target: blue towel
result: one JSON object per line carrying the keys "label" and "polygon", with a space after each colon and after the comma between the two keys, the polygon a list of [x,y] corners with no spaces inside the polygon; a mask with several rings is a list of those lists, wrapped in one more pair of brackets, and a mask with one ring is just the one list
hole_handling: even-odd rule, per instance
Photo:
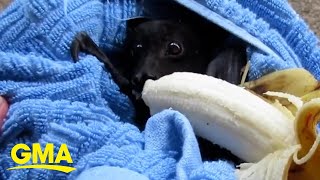
{"label": "blue towel", "polygon": [[[69,47],[75,34],[80,31],[86,31],[105,51],[110,52],[120,47],[125,36],[125,20],[141,15],[142,4],[133,0],[21,0],[15,0],[0,16],[0,93],[10,101],[10,108],[0,136],[0,179],[147,179],[234,179],[234,165],[230,162],[223,161],[203,162],[194,133],[187,119],[179,112],[169,109],[155,115],[148,120],[145,131],[141,132],[132,124],[134,111],[132,105],[126,96],[120,93],[119,89],[97,59],[89,55],[83,55],[78,63],[73,63],[70,56]],[[318,40],[303,21],[284,0],[195,0],[175,0],[179,3],[196,12],[251,44],[248,53],[251,64],[250,78],[255,79],[268,72],[293,67],[305,67],[320,79]],[[76,170],[68,174],[55,171],[40,169],[6,170],[17,165],[10,158],[11,148],[18,143],[40,143],[43,147],[48,143],[54,143],[56,147],[63,143],[67,144]],[[153,0],[146,6],[153,6],[157,2]]]}

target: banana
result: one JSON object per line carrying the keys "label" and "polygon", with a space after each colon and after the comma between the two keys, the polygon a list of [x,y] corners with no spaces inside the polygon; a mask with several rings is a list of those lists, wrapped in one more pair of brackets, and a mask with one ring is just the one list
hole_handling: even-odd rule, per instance
{"label": "banana", "polygon": [[235,155],[248,162],[257,162],[263,158],[268,154],[284,148],[288,146],[298,144],[294,132],[294,121],[279,110],[270,104],[241,87],[229,83],[220,79],[204,75],[184,72],[182,73],[175,73],[163,77],[157,80],[146,80],[142,94],[142,98],[149,107],[152,115],[168,108],[172,108],[184,114],[189,120],[196,134],[231,151]]}
{"label": "banana", "polygon": [[301,97],[302,101],[306,103],[307,102],[308,102],[313,99],[318,98],[320,98],[320,90],[316,90],[314,91],[313,91]]}
{"label": "banana", "polygon": [[236,170],[235,174],[238,180],[287,180],[288,178],[288,170],[292,162],[292,155],[299,149],[299,145],[295,145],[288,148],[279,150],[276,151],[267,155],[267,156],[257,163],[244,163],[237,166],[241,169],[237,170]]}
{"label": "banana", "polygon": [[277,97],[282,98],[288,99],[286,100],[288,101],[292,104],[298,109],[300,109],[302,107],[303,103],[303,101],[299,98],[293,95],[287,93],[277,92],[273,92],[267,91],[269,92],[264,93],[265,95]]}
{"label": "banana", "polygon": [[[255,94],[266,101],[270,103],[275,103],[275,101],[279,102],[280,104],[288,110],[294,115],[297,113],[298,109],[296,105],[295,105],[291,102],[286,99],[280,97],[272,96],[266,97],[266,96]],[[313,91],[307,94],[306,94],[299,98],[304,103],[306,103],[312,100],[313,99],[320,98],[320,90],[318,89],[317,89]],[[266,93],[263,94],[266,95]]]}
{"label": "banana", "polygon": [[244,83],[242,86],[249,90],[254,92],[268,102],[273,104],[280,108],[279,103],[286,109],[290,111],[292,115],[296,114],[298,109],[286,98],[281,97],[277,96],[269,96],[264,93],[268,91],[281,92],[295,96],[301,97],[302,102],[307,102],[317,97],[320,97],[320,91],[316,89],[319,88],[319,83],[311,73],[306,70],[302,68],[292,68],[294,69],[289,69],[277,71],[266,75],[257,80]]}
{"label": "banana", "polygon": [[291,68],[293,69],[288,69],[274,72],[266,75],[254,81],[250,81],[243,84],[244,87],[253,91],[258,94],[262,94],[268,91],[281,92],[287,93],[296,96],[300,97],[309,93],[317,88],[319,84],[318,82],[310,72],[302,68]]}
{"label": "banana", "polygon": [[298,145],[289,145],[285,148],[276,151],[267,155],[267,156],[257,163],[245,163],[239,165],[240,169],[235,172],[238,180],[284,180],[288,179],[293,180],[317,180],[320,176],[319,165],[320,167],[320,134],[316,134],[316,127],[320,119],[320,98],[316,98],[306,103],[299,109],[294,122],[295,130],[295,134],[298,141]]}

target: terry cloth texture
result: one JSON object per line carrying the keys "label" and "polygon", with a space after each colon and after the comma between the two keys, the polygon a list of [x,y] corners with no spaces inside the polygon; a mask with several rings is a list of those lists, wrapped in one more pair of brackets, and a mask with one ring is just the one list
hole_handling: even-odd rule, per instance
{"label": "terry cloth texture", "polygon": [[[126,19],[141,15],[141,3],[131,0],[57,0],[16,0],[0,14],[0,94],[6,97],[11,104],[0,138],[0,179],[114,179],[146,179],[235,179],[233,163],[224,161],[202,162],[196,138],[188,121],[182,114],[173,110],[166,110],[150,118],[143,133],[132,124],[134,110],[127,97],[120,93],[118,88],[100,62],[90,55],[82,56],[78,63],[72,63],[69,50],[73,36],[80,31],[86,31],[98,45],[108,52],[115,50],[123,43],[126,28],[125,23]],[[247,50],[251,63],[250,78],[255,79],[268,72],[291,67],[306,67],[320,80],[318,40],[307,26],[284,0],[277,1],[263,0],[177,0],[177,2],[198,13],[250,43],[252,46]],[[74,163],[69,165],[77,169],[69,174],[49,170],[37,169],[6,170],[17,165],[11,160],[10,151],[16,143],[24,143],[31,146],[32,143],[40,143],[43,149],[47,143],[53,143],[57,154],[59,145],[66,143]],[[157,2],[149,0],[146,6],[155,6]],[[107,177],[108,171],[114,175]]]}

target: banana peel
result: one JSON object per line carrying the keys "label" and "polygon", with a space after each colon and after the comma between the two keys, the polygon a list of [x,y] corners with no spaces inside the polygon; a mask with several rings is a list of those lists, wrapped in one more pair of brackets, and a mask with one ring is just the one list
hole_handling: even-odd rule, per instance
{"label": "banana peel", "polygon": [[307,180],[320,179],[320,170],[319,172],[320,164],[320,148],[319,144],[320,140],[320,134],[317,133],[317,125],[320,120],[320,98],[317,98],[310,101],[304,105],[298,113],[297,118],[295,124],[295,130],[297,135],[298,141],[301,146],[300,150],[294,154],[293,158],[296,165],[293,164],[290,168],[289,173],[289,179],[296,180],[309,179]]}
{"label": "banana peel", "polygon": [[320,98],[319,82],[315,78],[310,72],[302,68],[293,68],[291,69],[281,70],[266,75],[254,81],[250,81],[243,84],[242,86],[258,95],[268,102],[270,103],[274,103],[278,106],[277,102],[278,102],[287,109],[295,116],[298,110],[295,105],[292,104],[286,97],[267,95],[266,92],[270,91],[280,93],[284,93],[292,95],[300,98],[305,103],[315,98]]}
{"label": "banana peel", "polygon": [[[255,164],[243,164],[239,166],[241,168],[236,173],[239,179],[280,179],[299,180],[306,179],[314,180],[320,178],[320,149],[319,145],[320,141],[320,135],[317,135],[316,127],[320,118],[320,95],[319,84],[312,74],[303,69],[287,69],[269,74],[255,81],[245,83],[243,86],[263,97],[264,101],[271,103],[289,117],[296,116],[294,121],[296,137],[297,137],[298,145],[291,145],[286,148],[267,155],[263,160]],[[277,91],[275,92],[267,92],[269,91]]]}
{"label": "banana peel", "polygon": [[316,98],[303,105],[298,112],[295,121],[295,131],[298,141],[298,145],[293,145],[283,149],[271,153],[257,163],[246,163],[239,165],[240,169],[235,172],[239,180],[255,180],[260,179],[267,180],[271,179],[276,180],[315,180],[320,178],[320,173],[319,169],[320,165],[320,135],[317,135],[316,129],[320,118],[320,98]]}
{"label": "banana peel", "polygon": [[279,150],[268,155],[259,162],[255,164],[251,163],[244,163],[239,165],[240,169],[235,172],[237,179],[242,180],[287,180],[288,175],[288,171],[292,162],[292,154],[298,150],[300,146],[299,145],[295,145],[288,148],[287,149]]}
{"label": "banana peel", "polygon": [[290,94],[295,96],[300,97],[309,93],[313,91],[318,88],[319,84],[318,82],[310,72],[302,68],[294,68],[290,69],[282,70],[270,73],[256,80],[247,82],[243,84],[243,88],[244,87],[253,91],[258,94],[262,94],[268,91],[278,92],[282,92]]}
{"label": "banana peel", "polygon": [[[320,98],[320,90],[318,89],[317,89],[313,91],[305,95],[299,98],[305,103],[311,101],[313,99]],[[293,104],[285,102],[286,101],[281,101],[281,104],[284,106],[294,114],[296,114],[297,110]],[[269,98],[268,100],[270,100]]]}
{"label": "banana peel", "polygon": [[316,98],[320,98],[320,90],[315,90],[307,94],[302,96],[301,99],[304,103],[305,101],[305,103],[310,101],[311,100]]}

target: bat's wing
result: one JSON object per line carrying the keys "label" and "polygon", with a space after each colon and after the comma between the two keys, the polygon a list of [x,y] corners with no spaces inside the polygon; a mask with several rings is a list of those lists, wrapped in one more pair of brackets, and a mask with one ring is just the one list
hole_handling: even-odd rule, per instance
{"label": "bat's wing", "polygon": [[78,60],[79,53],[82,52],[90,54],[94,56],[99,60],[105,64],[105,66],[111,75],[116,84],[117,84],[122,92],[126,94],[130,94],[132,90],[131,85],[127,79],[114,67],[110,60],[105,54],[95,43],[86,32],[79,32],[75,37],[71,45],[71,50],[70,48],[72,58],[76,61]]}

